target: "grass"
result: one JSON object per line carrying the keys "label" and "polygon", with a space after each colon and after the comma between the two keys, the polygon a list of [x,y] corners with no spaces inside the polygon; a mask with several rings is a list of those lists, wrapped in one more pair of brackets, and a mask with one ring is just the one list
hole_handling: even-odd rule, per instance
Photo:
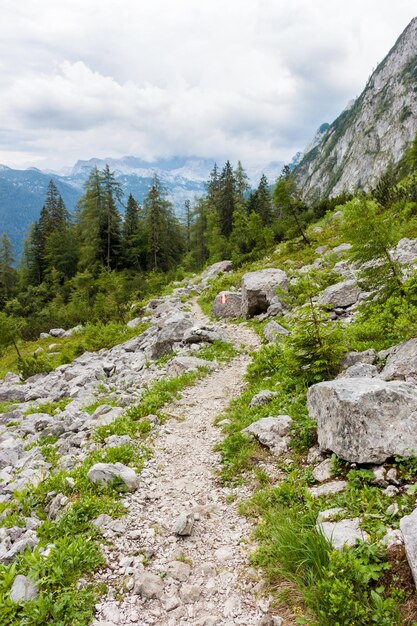
{"label": "grass", "polygon": [[[50,337],[33,341],[19,342],[18,346],[23,359],[30,359],[39,348],[43,351],[38,354],[51,371],[60,365],[71,362],[86,351],[94,352],[104,348],[108,349],[141,334],[149,325],[144,323],[132,329],[123,324],[111,323],[106,325],[100,324],[87,324],[83,330],[67,338],[56,338]],[[16,351],[10,346],[4,350],[0,358],[0,378],[3,378],[9,371],[19,373],[19,365]],[[47,349],[51,343],[56,344],[52,352]]]}
{"label": "grass", "polygon": [[43,413],[48,414],[52,416],[59,412],[64,410],[65,408],[72,400],[71,398],[62,398],[55,402],[48,402],[34,405],[25,411],[24,414],[26,416],[33,414],[39,413]]}
{"label": "grass", "polygon": [[231,343],[223,341],[217,340],[210,344],[199,349],[194,355],[199,358],[210,361],[216,361],[220,363],[227,362],[239,354],[239,352]]}

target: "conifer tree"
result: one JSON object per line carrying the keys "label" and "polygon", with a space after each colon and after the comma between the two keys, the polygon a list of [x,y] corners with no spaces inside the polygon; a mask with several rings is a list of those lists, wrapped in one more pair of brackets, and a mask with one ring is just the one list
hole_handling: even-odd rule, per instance
{"label": "conifer tree", "polygon": [[272,223],[273,219],[272,201],[267,178],[263,173],[256,191],[256,199],[254,208],[255,212],[259,214],[261,218],[264,225],[269,225]]}
{"label": "conifer tree", "polygon": [[250,188],[248,177],[240,161],[239,160],[234,174],[235,178],[235,183],[236,203],[239,204],[239,203],[243,206],[245,203],[247,193]]}
{"label": "conifer tree", "polygon": [[124,217],[122,233],[122,244],[125,267],[129,268],[139,270],[145,266],[145,260],[144,256],[145,250],[145,246],[143,216],[141,216],[140,206],[133,196],[129,194]]}
{"label": "conifer tree", "polygon": [[17,278],[17,273],[13,266],[14,261],[11,243],[6,234],[4,232],[0,240],[0,307],[13,296]]}
{"label": "conifer tree", "polygon": [[232,232],[233,226],[233,214],[236,207],[236,182],[233,170],[229,160],[227,161],[220,175],[218,183],[218,212],[220,232],[224,237],[228,238]]}
{"label": "conifer tree", "polygon": [[298,192],[294,177],[287,164],[283,169],[282,173],[275,186],[274,193],[274,203],[278,210],[280,219],[296,229],[306,244],[310,246],[310,241],[307,236],[304,227],[303,213],[305,213],[306,208],[301,199]]}

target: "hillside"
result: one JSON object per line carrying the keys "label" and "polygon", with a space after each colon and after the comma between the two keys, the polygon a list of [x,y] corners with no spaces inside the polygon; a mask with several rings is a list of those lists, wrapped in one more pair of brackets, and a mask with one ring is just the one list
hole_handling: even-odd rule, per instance
{"label": "hillside", "polygon": [[337,195],[360,188],[368,190],[375,184],[391,162],[395,164],[400,160],[408,143],[413,140],[417,129],[417,19],[415,17],[403,32],[392,49],[372,74],[363,92],[330,126],[323,136],[319,144],[305,154],[295,170],[296,180],[304,197],[310,201]]}

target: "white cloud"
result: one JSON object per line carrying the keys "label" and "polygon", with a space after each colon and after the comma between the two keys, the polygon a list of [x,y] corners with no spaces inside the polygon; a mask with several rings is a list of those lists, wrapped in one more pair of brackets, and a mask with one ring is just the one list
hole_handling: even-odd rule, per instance
{"label": "white cloud", "polygon": [[148,158],[184,154],[237,159],[250,164],[289,159],[296,150],[302,148],[321,122],[332,121],[349,99],[360,93],[371,71],[383,57],[413,16],[414,1],[399,0],[394,4],[385,0],[353,0],[347,5],[328,0],[294,0],[290,3],[279,0],[213,0],[208,4],[192,0],[154,0],[150,3],[126,0],[116,3],[104,0],[41,1],[17,5],[9,0],[2,0],[2,21],[0,27],[0,159],[10,165],[39,164],[56,168],[80,158],[132,155]]}

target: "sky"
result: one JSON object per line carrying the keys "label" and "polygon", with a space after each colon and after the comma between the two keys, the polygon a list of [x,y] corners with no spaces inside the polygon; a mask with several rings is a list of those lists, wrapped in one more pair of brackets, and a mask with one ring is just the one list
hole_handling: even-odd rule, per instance
{"label": "sky", "polygon": [[80,159],[135,156],[150,160],[177,155],[233,160],[252,166],[289,160],[298,150],[302,150],[321,123],[333,121],[351,99],[359,95],[370,75],[417,12],[415,0],[239,0],[32,0],[28,2],[0,0],[0,163],[19,168],[59,169]]}

